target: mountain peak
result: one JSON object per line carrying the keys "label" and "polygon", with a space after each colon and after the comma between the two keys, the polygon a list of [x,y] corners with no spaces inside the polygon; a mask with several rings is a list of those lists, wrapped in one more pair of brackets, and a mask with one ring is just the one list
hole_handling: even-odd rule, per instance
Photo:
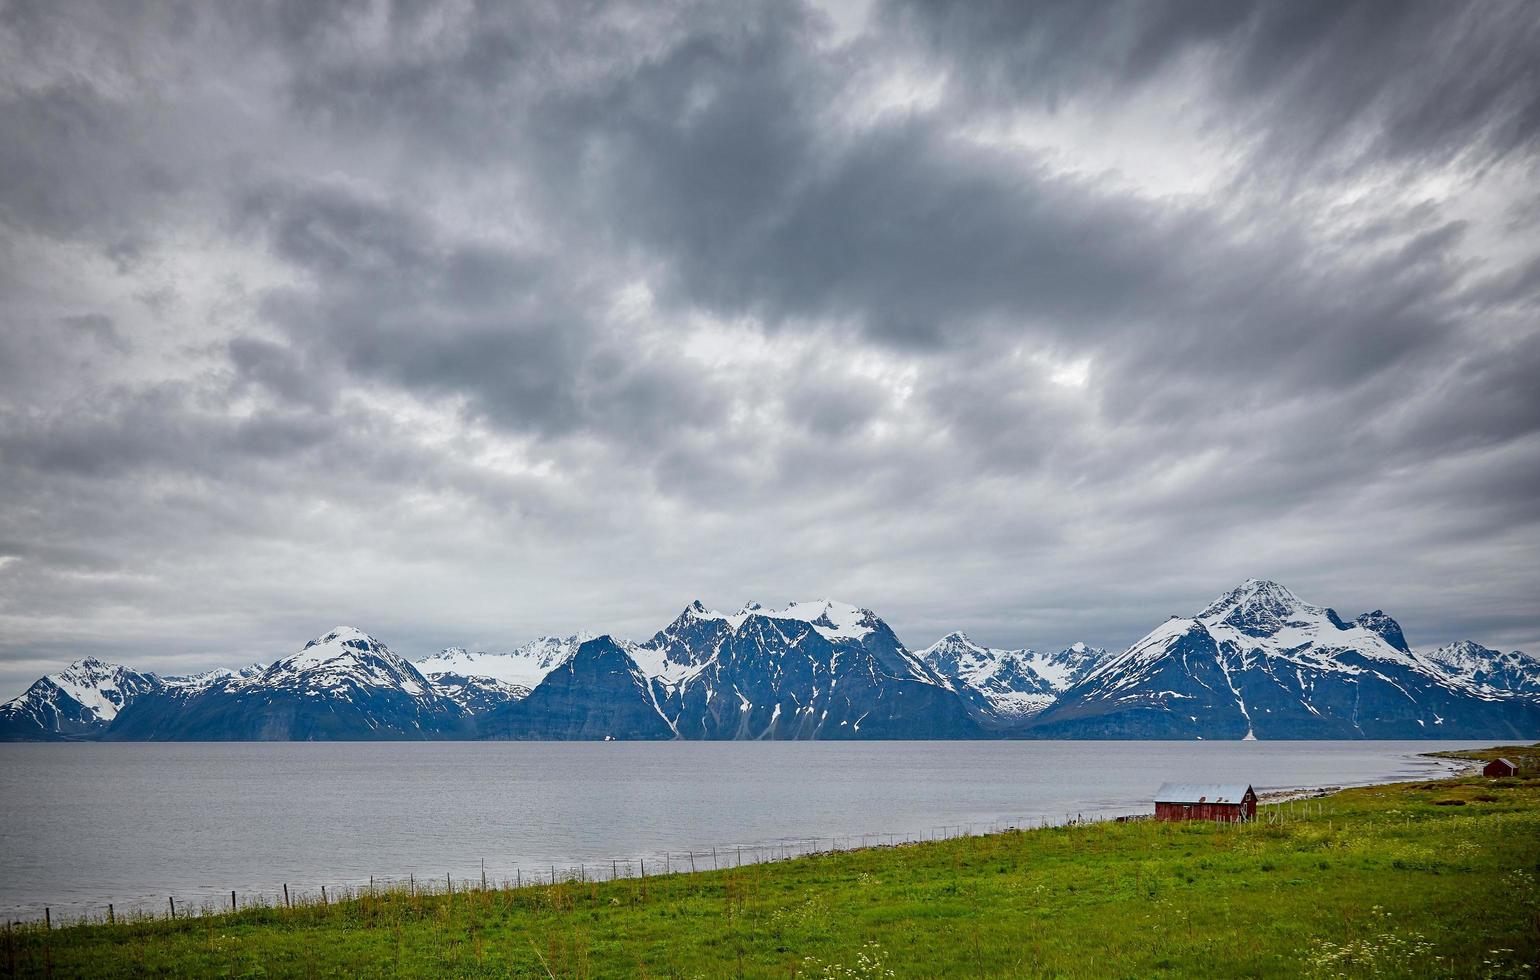
{"label": "mountain peak", "polygon": [[[693,630],[700,624],[726,619],[723,614],[706,606],[701,600],[695,599],[688,603],[669,625],[663,628],[652,640],[657,641],[667,636]],[[583,639],[592,638],[591,633]]]}
{"label": "mountain peak", "polygon": [[247,683],[272,683],[281,681],[334,687],[343,683],[354,683],[364,686],[390,686],[402,688],[415,697],[423,693],[423,676],[414,665],[390,651],[388,647],[360,629],[345,626],[336,628],[309,642],[298,652],[276,662],[258,677]]}
{"label": "mountain peak", "polygon": [[1274,634],[1285,625],[1306,620],[1327,618],[1326,611],[1306,603],[1288,588],[1272,580],[1250,578],[1240,586],[1217,598],[1198,614],[1196,619],[1208,625],[1224,624],[1250,636],[1264,636]]}
{"label": "mountain peak", "polygon": [[725,618],[723,614],[706,606],[701,600],[695,599],[688,603],[665,631],[687,627],[691,624],[702,621],[717,620]]}
{"label": "mountain peak", "polygon": [[0,729],[8,722],[42,733],[81,735],[90,734],[111,722],[122,708],[141,695],[161,688],[165,682],[152,673],[141,673],[125,666],[87,656],[71,663],[59,671],[39,678],[24,693],[0,706]]}
{"label": "mountain peak", "polygon": [[1197,615],[1197,619],[1209,619],[1220,616],[1232,609],[1243,606],[1263,605],[1284,608],[1304,605],[1297,595],[1281,584],[1272,580],[1252,577],[1247,579],[1239,586],[1216,598]]}
{"label": "mountain peak", "polygon": [[1411,653],[1399,623],[1379,608],[1370,612],[1360,615],[1354,622],[1359,626],[1377,634],[1393,647],[1403,652]]}
{"label": "mountain peak", "polygon": [[831,599],[820,599],[809,601],[795,601],[780,609],[769,609],[757,602],[747,602],[737,613],[727,614],[707,608],[697,600],[689,604],[674,625],[701,620],[723,620],[732,631],[736,631],[752,617],[801,621],[809,624],[829,638],[859,639],[878,628],[880,621],[872,610]]}
{"label": "mountain peak", "polygon": [[371,645],[378,645],[377,641],[371,636],[357,627],[342,625],[334,628],[321,636],[311,640],[305,644],[305,649],[329,643],[341,643],[345,645],[353,645],[347,641],[359,641]]}

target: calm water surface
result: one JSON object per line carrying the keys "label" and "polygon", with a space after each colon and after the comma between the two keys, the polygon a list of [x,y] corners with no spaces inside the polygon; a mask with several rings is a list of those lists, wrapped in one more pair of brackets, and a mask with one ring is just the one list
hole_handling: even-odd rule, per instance
{"label": "calm water surface", "polygon": [[380,877],[479,878],[483,861],[493,880],[586,863],[609,871],[612,860],[646,858],[650,871],[691,851],[708,867],[702,852],[774,854],[781,840],[816,838],[855,845],[867,834],[913,838],[994,826],[1149,811],[1152,792],[1163,780],[1251,782],[1259,791],[1427,777],[1447,765],[1418,754],[1483,742],[1023,742],[713,743],[359,743],[0,744],[0,916],[38,918],[45,903],[58,914],[163,906],[171,894],[182,907],[276,893],[285,882],[308,891]]}

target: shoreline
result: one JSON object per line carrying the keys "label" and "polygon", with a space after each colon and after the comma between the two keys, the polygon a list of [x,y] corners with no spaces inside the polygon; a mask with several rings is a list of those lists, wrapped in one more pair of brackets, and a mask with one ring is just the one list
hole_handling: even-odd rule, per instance
{"label": "shoreline", "polygon": [[[1488,964],[1488,975],[1527,976],[1540,956],[1533,920],[1540,893],[1540,745],[1509,746],[1466,751],[1460,765],[1417,780],[1343,788],[1322,805],[1279,806],[1270,798],[1265,819],[1244,823],[1139,821],[1091,823],[817,854],[801,859],[661,875],[612,881],[567,880],[509,889],[490,882],[336,891],[206,916],[120,918],[112,925],[27,925],[4,932],[5,975],[383,975],[654,976],[1221,975],[1451,975],[1450,964]],[[1469,762],[1501,755],[1520,762],[1517,778],[1465,778]]]}
{"label": "shoreline", "polygon": [[[945,840],[1149,819],[1153,814],[1147,805],[1117,805],[1066,812],[1062,819],[1048,816],[1025,818],[1002,817],[937,825],[917,833],[865,833],[764,839],[753,843],[726,843],[695,850],[656,850],[639,856],[568,864],[561,862],[536,869],[515,866],[511,875],[505,867],[488,879],[484,869],[480,881],[503,887],[528,887],[538,884],[635,879],[645,874],[673,876],[742,866],[777,864],[810,856],[875,851]],[[182,916],[229,915],[230,905],[214,903],[205,887],[184,898],[145,892],[136,897],[67,902],[54,905],[42,901],[24,909],[15,905],[4,921],[19,924],[43,922],[51,913],[58,922],[98,922],[111,914],[122,920],[163,917],[172,901]],[[1410,753],[1400,758],[1431,760],[1439,769],[1407,778],[1406,773],[1351,783],[1286,787],[1257,793],[1259,806],[1327,798],[1348,789],[1464,777],[1479,769],[1480,764],[1450,753],[1488,751],[1493,745],[1466,749]],[[327,888],[334,895],[376,888],[440,889],[473,887],[478,878],[429,878],[406,874],[334,879],[297,886],[291,881],[287,885],[295,899],[318,900]],[[238,890],[238,910],[284,900],[277,888]]]}
{"label": "shoreline", "polygon": [[[1425,758],[1434,760],[1448,767],[1439,777],[1432,774],[1412,779],[1395,778],[1324,786],[1285,788],[1258,793],[1258,805],[1328,797],[1346,790],[1371,786],[1391,785],[1429,781],[1434,778],[1463,778],[1479,772],[1481,765],[1479,761],[1451,757],[1446,751],[1416,753],[1412,758]],[[1484,747],[1488,749],[1501,747],[1495,745]],[[1468,751],[1481,751],[1484,749],[1472,749]]]}

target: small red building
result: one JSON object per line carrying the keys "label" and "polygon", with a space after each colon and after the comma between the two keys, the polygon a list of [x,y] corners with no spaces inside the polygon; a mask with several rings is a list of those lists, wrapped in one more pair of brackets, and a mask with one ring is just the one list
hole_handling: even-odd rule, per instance
{"label": "small red building", "polygon": [[1488,777],[1496,778],[1503,777],[1510,777],[1516,775],[1518,768],[1513,762],[1504,758],[1499,758],[1489,762],[1483,769],[1483,774]]}
{"label": "small red building", "polygon": [[1225,822],[1241,822],[1255,819],[1257,798],[1250,784],[1194,784],[1164,783],[1155,795],[1156,820],[1169,821],[1201,820]]}

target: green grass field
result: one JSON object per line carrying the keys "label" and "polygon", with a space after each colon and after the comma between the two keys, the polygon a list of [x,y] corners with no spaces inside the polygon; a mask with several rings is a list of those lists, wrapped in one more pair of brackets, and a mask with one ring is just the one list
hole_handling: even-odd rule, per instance
{"label": "green grass field", "polygon": [[275,975],[656,976],[862,977],[960,975],[1057,976],[1296,976],[1537,977],[1540,969],[1540,747],[1508,748],[1468,756],[1526,756],[1525,771],[1513,779],[1466,778],[1350,790],[1303,806],[1264,807],[1259,822],[1241,827],[1137,822],[1009,833],[810,857],[731,870],[612,882],[465,891],[452,895],[375,894],[290,910],[257,909],[177,920],[15,929],[7,933],[1,967],[7,976]]}

